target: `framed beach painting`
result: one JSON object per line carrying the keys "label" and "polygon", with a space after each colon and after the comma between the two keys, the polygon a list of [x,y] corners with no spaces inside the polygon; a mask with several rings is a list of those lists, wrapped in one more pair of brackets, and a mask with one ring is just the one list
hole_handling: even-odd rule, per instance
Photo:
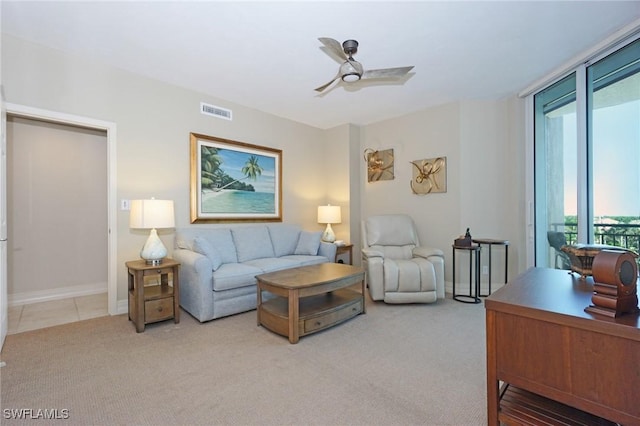
{"label": "framed beach painting", "polygon": [[282,221],[282,151],[274,149],[200,134],[190,133],[190,181],[191,223],[241,222],[246,221],[258,222],[271,221]]}

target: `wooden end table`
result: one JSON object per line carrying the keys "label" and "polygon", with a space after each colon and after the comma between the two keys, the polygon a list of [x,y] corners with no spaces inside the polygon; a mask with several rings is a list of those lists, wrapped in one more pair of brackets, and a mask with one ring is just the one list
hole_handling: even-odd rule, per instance
{"label": "wooden end table", "polygon": [[[135,323],[137,333],[143,332],[146,324],[166,320],[173,318],[175,323],[179,323],[179,269],[180,263],[169,258],[165,258],[160,265],[148,265],[145,260],[140,260],[125,262],[128,270],[128,297],[129,319]],[[156,285],[145,286],[145,278],[155,276],[159,278]],[[172,286],[169,285],[169,274],[172,274]]]}
{"label": "wooden end table", "polygon": [[353,266],[353,244],[346,244],[344,245],[338,245],[336,248],[336,257],[335,262],[338,263],[342,263],[338,261],[338,256],[342,254],[348,254],[349,260],[348,264]]}

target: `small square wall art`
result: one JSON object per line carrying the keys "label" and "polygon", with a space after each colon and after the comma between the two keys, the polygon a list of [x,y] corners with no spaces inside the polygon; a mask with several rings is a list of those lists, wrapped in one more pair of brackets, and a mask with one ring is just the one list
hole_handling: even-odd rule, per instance
{"label": "small square wall art", "polygon": [[412,179],[410,184],[413,194],[422,195],[434,193],[442,193],[446,192],[446,157],[437,157],[428,159],[416,160],[411,162],[412,172]]}
{"label": "small square wall art", "polygon": [[394,158],[393,149],[381,150],[374,150],[369,148],[364,151],[364,158],[367,165],[367,176],[368,182],[374,182],[384,180],[394,180]]}

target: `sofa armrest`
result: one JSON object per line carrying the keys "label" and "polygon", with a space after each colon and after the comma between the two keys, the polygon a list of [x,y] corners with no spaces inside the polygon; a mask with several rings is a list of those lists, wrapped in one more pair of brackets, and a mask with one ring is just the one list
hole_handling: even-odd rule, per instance
{"label": "sofa armrest", "polygon": [[422,257],[426,259],[427,259],[432,256],[436,256],[439,257],[444,258],[444,254],[442,250],[434,248],[428,247],[419,246],[414,248],[412,252],[414,257]]}
{"label": "sofa armrest", "polygon": [[189,313],[202,322],[211,319],[210,312],[213,306],[213,268],[210,260],[205,256],[196,252],[186,249],[174,249],[172,258],[181,263],[180,274],[180,305]]}
{"label": "sofa armrest", "polygon": [[318,255],[326,257],[329,259],[329,262],[335,262],[337,248],[335,244],[322,241],[321,241],[318,252]]}

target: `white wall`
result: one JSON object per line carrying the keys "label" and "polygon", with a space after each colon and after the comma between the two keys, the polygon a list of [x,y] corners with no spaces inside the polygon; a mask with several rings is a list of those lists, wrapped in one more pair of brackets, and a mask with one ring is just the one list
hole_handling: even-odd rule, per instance
{"label": "white wall", "polygon": [[[473,237],[510,240],[509,277],[522,271],[524,262],[518,258],[524,251],[524,234],[520,229],[524,222],[518,219],[522,212],[521,205],[524,192],[524,170],[521,159],[524,152],[524,140],[514,135],[523,134],[522,122],[514,121],[513,112],[522,102],[514,98],[494,101],[464,101],[431,108],[398,118],[365,126],[362,131],[361,149],[394,149],[395,163],[395,180],[368,183],[362,180],[362,218],[376,214],[408,213],[416,223],[422,244],[441,248],[445,255],[445,276],[450,290],[452,275],[452,242],[469,227]],[[414,195],[409,185],[412,175],[410,161],[447,156],[447,192],[424,195]],[[504,250],[494,246],[492,269],[492,282],[497,285],[503,281]],[[467,282],[468,258],[466,253],[458,253],[456,260],[456,282]],[[361,161],[361,176],[366,172],[366,165]],[[483,252],[484,265],[488,256]]]}
{"label": "white wall", "polygon": [[[87,58],[76,57],[3,35],[2,46],[3,65],[2,76],[8,102],[95,118],[117,124],[117,153],[118,199],[133,199],[153,196],[176,201],[176,227],[189,226],[189,133],[194,132],[281,149],[283,153],[283,221],[302,224],[306,229],[321,230],[324,226],[317,223],[317,206],[328,202],[343,205],[343,223],[334,227],[338,238],[354,242],[354,259],[360,259],[360,218],[379,213],[406,212],[417,221],[421,242],[444,249],[447,281],[451,282],[451,243],[469,226],[474,236],[510,239],[510,277],[524,268],[524,146],[523,101],[515,99],[458,102],[431,108],[401,117],[361,127],[346,125],[324,131],[177,87],[104,66]],[[410,161],[438,156],[447,156],[447,193],[421,196],[412,194],[409,184],[412,177]],[[147,237],[145,232],[129,230],[127,212],[119,211],[118,223],[118,300],[126,300],[126,276],[124,262],[138,257],[138,252]],[[393,148],[395,156],[395,180],[367,183],[363,152],[366,148],[381,149]],[[200,115],[198,107],[201,101],[233,109],[233,122]],[[168,246],[172,245],[173,234],[164,232],[160,235]]]}
{"label": "white wall", "polygon": [[[2,35],[2,78],[7,102],[113,122],[117,124],[117,200],[155,197],[175,200],[176,227],[189,226],[189,132],[195,132],[283,150],[283,222],[300,224],[307,229],[322,230],[316,222],[317,206],[327,199],[326,175],[333,170],[317,160],[325,155],[324,134],[321,130],[187,90],[105,66],[88,58],[80,58],[9,36]],[[119,210],[118,223],[118,301],[125,301],[127,292],[125,261],[137,258],[148,233],[128,228],[128,212]],[[233,110],[233,121],[222,120],[199,114],[201,100]],[[173,244],[173,232],[162,231],[161,237],[169,249]]]}

